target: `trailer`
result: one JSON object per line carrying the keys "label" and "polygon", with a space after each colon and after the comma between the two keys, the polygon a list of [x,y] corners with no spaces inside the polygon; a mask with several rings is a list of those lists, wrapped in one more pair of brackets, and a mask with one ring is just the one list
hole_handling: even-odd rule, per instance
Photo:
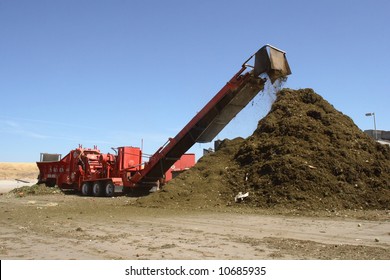
{"label": "trailer", "polygon": [[[292,74],[286,58],[285,52],[270,45],[265,45],[243,63],[240,69],[214,97],[188,123],[175,137],[171,138],[150,157],[148,161],[143,161],[141,148],[135,147],[120,147],[116,149],[114,154],[110,153],[104,154],[95,147],[91,149],[80,146],[72,151],[59,161],[37,162],[39,170],[38,182],[51,186],[56,185],[63,190],[76,190],[83,195],[104,196],[112,196],[117,190],[127,193],[133,190],[143,190],[147,191],[153,188],[158,188],[168,180],[172,178],[172,166],[175,174],[189,168],[195,164],[195,157],[189,160],[185,153],[196,143],[204,143],[212,141],[219,132],[263,89],[267,78],[273,83],[278,79]],[[177,169],[178,166],[184,167]]]}

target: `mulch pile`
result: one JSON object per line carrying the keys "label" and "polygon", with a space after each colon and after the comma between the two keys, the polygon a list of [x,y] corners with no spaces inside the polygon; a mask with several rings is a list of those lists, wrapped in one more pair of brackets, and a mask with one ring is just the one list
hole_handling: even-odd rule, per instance
{"label": "mulch pile", "polygon": [[[257,128],[251,136],[246,139],[225,140],[217,152],[202,157],[194,167],[168,183],[162,191],[141,199],[137,203],[151,207],[180,207],[203,208],[245,205],[251,207],[307,210],[380,209],[390,209],[390,147],[377,143],[358,128],[350,118],[337,110],[325,100],[311,89],[283,89],[277,93],[277,98],[267,116],[259,121]],[[234,198],[239,192],[249,192],[249,196],[240,203],[235,203]]]}
{"label": "mulch pile", "polygon": [[57,187],[48,187],[43,184],[33,184],[35,185],[27,186],[23,186],[12,190],[8,193],[15,195],[19,197],[29,196],[40,195],[63,194],[59,188]]}

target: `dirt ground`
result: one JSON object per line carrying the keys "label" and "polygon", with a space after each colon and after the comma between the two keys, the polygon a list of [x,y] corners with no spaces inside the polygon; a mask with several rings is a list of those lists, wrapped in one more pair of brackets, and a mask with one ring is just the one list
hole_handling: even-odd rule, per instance
{"label": "dirt ground", "polygon": [[[0,259],[239,259],[351,259],[355,260],[390,259],[390,149],[377,143],[358,128],[349,117],[344,115],[311,89],[292,90],[286,89],[279,92],[269,114],[260,121],[254,134],[246,139],[239,138],[224,141],[219,150],[200,159],[196,165],[167,184],[162,191],[140,198],[122,196],[113,198],[83,197],[73,194],[65,194],[57,189],[40,186],[22,188],[0,195]],[[0,185],[0,194],[8,184],[5,180],[36,178],[37,169],[27,171],[24,165],[0,165],[0,178],[6,185]],[[250,195],[240,203],[235,203],[234,198],[240,192]]]}
{"label": "dirt ground", "polygon": [[83,197],[73,194],[66,195],[54,189],[43,195],[34,195],[16,192],[0,195],[0,259],[104,259],[249,259],[390,259],[390,211],[374,211],[314,212],[303,215],[297,212],[277,212],[269,210],[248,211],[244,208],[227,207],[216,209],[195,209],[153,208],[141,207],[138,202],[144,198],[119,197],[106,198]]}

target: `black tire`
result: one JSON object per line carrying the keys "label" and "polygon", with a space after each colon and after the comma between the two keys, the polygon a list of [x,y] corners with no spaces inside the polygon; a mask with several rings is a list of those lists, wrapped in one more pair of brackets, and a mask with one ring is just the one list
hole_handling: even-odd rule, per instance
{"label": "black tire", "polygon": [[85,182],[85,184],[84,182],[81,188],[81,194],[84,196],[90,196],[92,193],[92,187],[90,183]]}
{"label": "black tire", "polygon": [[56,179],[47,179],[46,183],[45,183],[47,187],[53,188],[54,186],[55,188],[56,183]]}
{"label": "black tire", "polygon": [[105,187],[105,196],[110,197],[114,196],[115,192],[115,186],[112,182],[108,182]]}
{"label": "black tire", "polygon": [[104,189],[101,183],[102,182],[95,182],[93,185],[92,192],[93,196],[98,197],[98,196],[102,196],[104,193]]}

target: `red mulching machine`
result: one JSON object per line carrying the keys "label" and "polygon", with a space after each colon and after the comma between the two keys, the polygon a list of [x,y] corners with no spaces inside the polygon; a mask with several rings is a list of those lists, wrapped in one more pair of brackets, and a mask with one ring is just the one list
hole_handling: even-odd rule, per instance
{"label": "red mulching machine", "polygon": [[[64,191],[68,190],[79,191],[82,195],[105,196],[113,196],[115,192],[120,192],[133,189],[127,178],[130,178],[143,169],[145,164],[142,160],[142,152],[140,148],[136,147],[120,147],[115,150],[115,154],[102,154],[96,146],[92,149],[88,148],[83,148],[81,145],[69,153],[63,158],[57,161],[42,161],[37,163],[40,172],[38,179],[38,183],[44,183],[48,186],[53,187],[56,185]],[[183,154],[165,173],[158,181],[145,185],[143,189],[148,191],[154,186],[158,187],[162,183],[167,182],[180,173],[192,167],[195,163],[195,154]]]}
{"label": "red mulching machine", "polygon": [[[191,154],[184,154],[196,143],[203,143],[212,141],[217,134],[262,90],[268,77],[272,84],[278,79],[291,74],[289,66],[284,52],[270,45],[265,45],[245,61],[240,69],[227,83],[205,106],[175,137],[170,139],[150,157],[149,161],[143,163],[141,149],[136,147],[118,147],[115,154],[103,154],[95,146],[92,150],[81,147],[73,150],[62,159],[58,161],[37,162],[40,173],[38,179],[39,183],[45,183],[50,186],[56,185],[63,190],[78,190],[82,195],[111,196],[118,191],[128,192],[132,190],[149,190],[154,187],[158,188],[175,174],[191,167],[195,164],[195,156]],[[248,64],[254,60],[253,65]]]}

